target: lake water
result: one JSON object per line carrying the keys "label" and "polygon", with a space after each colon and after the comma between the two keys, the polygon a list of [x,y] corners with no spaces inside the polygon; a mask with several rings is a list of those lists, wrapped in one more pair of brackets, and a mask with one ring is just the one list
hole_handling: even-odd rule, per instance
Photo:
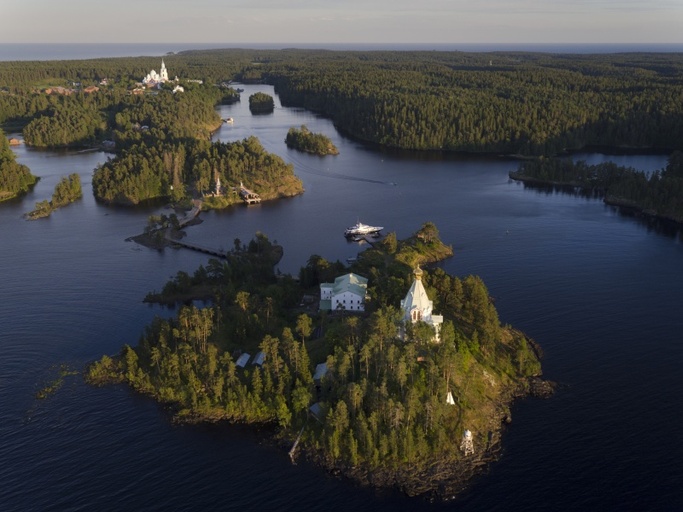
{"label": "lake water", "polygon": [[[263,443],[258,433],[231,425],[177,426],[160,406],[121,387],[91,388],[72,376],[56,394],[42,401],[33,397],[63,363],[76,370],[105,353],[116,354],[124,343],[135,344],[142,329],[155,316],[173,313],[141,303],[146,292],[159,288],[179,270],[192,271],[208,257],[183,250],[153,251],[124,240],[142,231],[152,209],[120,209],[101,206],[93,200],[90,184],[93,167],[107,158],[104,153],[58,153],[16,148],[18,159],[43,178],[30,195],[0,207],[0,323],[0,510],[437,510],[683,510],[683,464],[680,366],[683,361],[683,245],[679,236],[623,215],[596,199],[531,189],[507,179],[515,161],[485,157],[447,157],[374,150],[340,136],[330,121],[301,110],[277,107],[271,116],[251,116],[245,99],[257,89],[273,94],[269,86],[245,86],[242,103],[220,107],[221,117],[234,117],[234,125],[224,125],[215,137],[226,142],[255,134],[266,148],[293,164],[307,191],[301,197],[200,215],[204,222],[188,229],[188,240],[218,248],[232,247],[235,237],[245,241],[260,230],[286,247],[280,270],[295,273],[314,252],[332,260],[354,256],[362,247],[345,241],[342,230],[359,219],[406,237],[428,220],[436,223],[445,242],[454,246],[455,256],[441,264],[450,274],[482,276],[495,299],[501,320],[525,331],[543,346],[545,376],[561,384],[557,394],[550,400],[529,399],[515,404],[512,424],[505,431],[503,457],[456,502],[435,505],[393,493],[377,493],[330,477],[305,463],[293,467],[285,452]],[[41,221],[29,222],[21,218],[37,201],[49,198],[58,179],[78,171],[84,184],[84,198]],[[283,143],[288,127],[303,125],[329,136],[340,150],[339,156],[322,158],[289,151]],[[575,155],[592,163],[610,159],[645,170],[663,168],[666,156]]]}
{"label": "lake water", "polygon": [[683,43],[622,43],[618,44],[602,43],[573,44],[523,43],[494,44],[476,43],[324,43],[242,43],[238,42],[188,43],[171,42],[157,43],[0,43],[0,61],[57,60],[73,60],[120,57],[153,56],[162,56],[170,53],[192,50],[247,48],[260,50],[293,48],[306,49],[323,49],[345,51],[445,51],[480,52],[510,51],[585,54],[593,53],[600,54],[630,52],[683,52]]}

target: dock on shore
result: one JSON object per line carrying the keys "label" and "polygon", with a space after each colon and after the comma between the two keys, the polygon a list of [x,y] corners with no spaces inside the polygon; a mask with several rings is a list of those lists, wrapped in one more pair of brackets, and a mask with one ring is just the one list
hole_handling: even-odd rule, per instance
{"label": "dock on shore", "polygon": [[222,250],[210,248],[195,244],[193,244],[179,240],[175,240],[167,237],[168,242],[173,245],[218,257],[223,259],[227,259],[228,252]]}
{"label": "dock on shore", "polygon": [[261,201],[260,195],[248,189],[240,182],[239,194],[242,199],[247,205],[260,203]]}
{"label": "dock on shore", "polygon": [[186,225],[197,217],[201,211],[202,201],[196,199],[192,201],[193,203],[193,208],[183,218],[178,220],[178,224],[180,228],[184,227]]}

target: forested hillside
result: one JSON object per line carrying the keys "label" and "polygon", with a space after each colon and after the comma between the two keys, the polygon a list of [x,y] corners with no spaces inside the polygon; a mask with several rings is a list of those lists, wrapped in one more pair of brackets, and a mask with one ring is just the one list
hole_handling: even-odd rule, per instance
{"label": "forested hillside", "polygon": [[682,148],[683,142],[678,135],[683,129],[683,58],[679,55],[655,55],[561,56],[526,54],[466,54],[434,52],[408,55],[378,54],[339,56],[335,59],[302,61],[296,67],[286,63],[275,63],[264,67],[264,79],[274,84],[283,104],[301,106],[330,116],[338,127],[359,139],[399,148],[548,155],[589,145]]}

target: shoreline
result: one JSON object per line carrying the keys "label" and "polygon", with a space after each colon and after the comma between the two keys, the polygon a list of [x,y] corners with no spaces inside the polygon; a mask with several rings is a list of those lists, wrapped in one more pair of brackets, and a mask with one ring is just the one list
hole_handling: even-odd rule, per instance
{"label": "shoreline", "polygon": [[532,187],[551,187],[569,190],[574,190],[579,189],[597,198],[600,197],[604,204],[635,213],[645,218],[673,224],[676,228],[683,228],[683,220],[663,214],[651,210],[647,210],[636,202],[610,195],[607,190],[598,187],[594,188],[587,187],[577,182],[563,182],[548,180],[543,180],[523,175],[516,171],[509,171],[509,179],[521,182]]}
{"label": "shoreline", "polygon": [[333,477],[349,480],[353,485],[373,488],[377,490],[394,490],[413,498],[422,498],[431,502],[445,502],[455,499],[472,485],[475,479],[486,474],[492,464],[500,459],[503,448],[503,438],[505,427],[512,422],[510,408],[519,400],[527,398],[549,398],[554,392],[555,384],[540,377],[531,377],[524,383],[520,383],[507,389],[503,398],[496,405],[496,415],[490,419],[487,445],[482,449],[475,448],[475,454],[453,458],[445,457],[420,464],[407,464],[393,468],[372,468],[365,466],[353,466],[332,462],[326,457],[323,451],[308,447],[301,448],[301,458],[324,470]]}

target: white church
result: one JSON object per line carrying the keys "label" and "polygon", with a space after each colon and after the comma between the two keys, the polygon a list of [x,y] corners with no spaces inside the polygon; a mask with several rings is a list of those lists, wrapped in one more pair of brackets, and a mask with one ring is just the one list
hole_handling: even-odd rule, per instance
{"label": "white church", "polygon": [[[405,297],[401,302],[401,308],[403,312],[403,318],[404,324],[415,323],[421,320],[434,328],[435,333],[434,342],[440,342],[440,333],[443,320],[443,316],[433,314],[433,301],[429,299],[421,279],[424,272],[417,266],[414,271],[415,278],[410,288]],[[401,331],[401,338],[406,334]]]}
{"label": "white church", "polygon": [[152,70],[143,78],[142,83],[149,86],[157,85],[163,83],[167,82],[169,80],[168,76],[168,72],[162,59],[160,71],[158,74],[155,70]]}

